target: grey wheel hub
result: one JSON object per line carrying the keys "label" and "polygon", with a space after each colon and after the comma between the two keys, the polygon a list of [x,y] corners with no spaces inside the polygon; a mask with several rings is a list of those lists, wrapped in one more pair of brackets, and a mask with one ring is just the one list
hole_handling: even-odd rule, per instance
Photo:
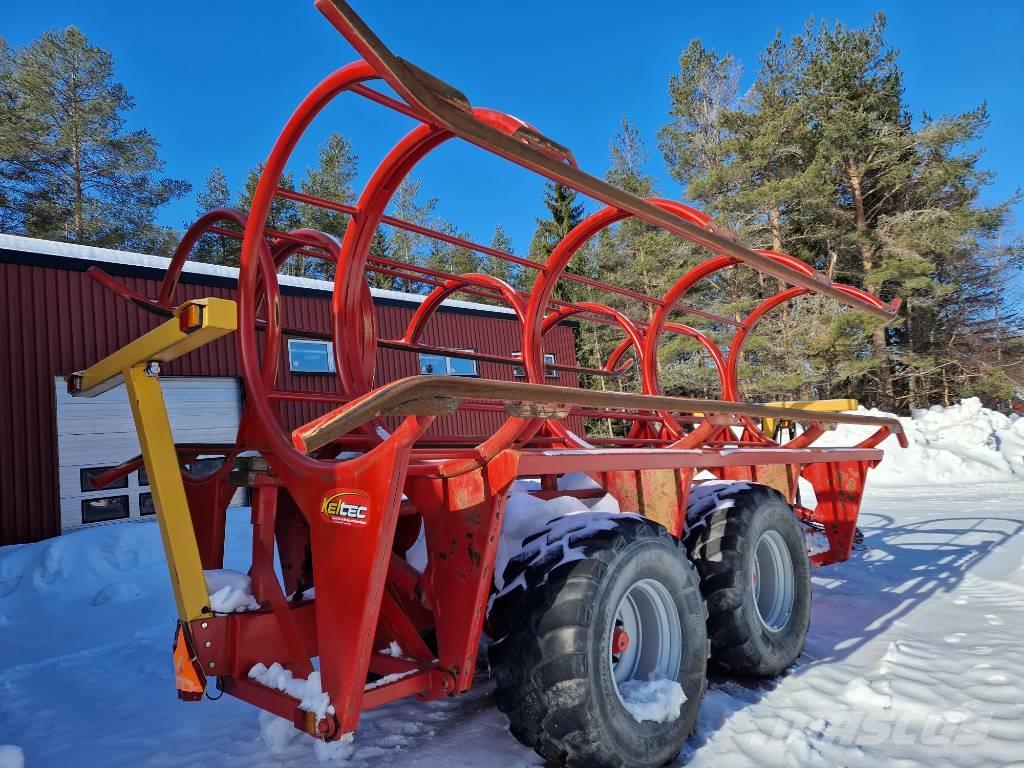
{"label": "grey wheel hub", "polygon": [[796,589],[793,561],[786,543],[781,534],[774,530],[767,530],[762,533],[757,542],[753,554],[752,585],[755,604],[759,618],[763,626],[770,631],[777,632],[785,628],[793,609]]}
{"label": "grey wheel hub", "polygon": [[620,600],[608,641],[609,651],[617,695],[623,700],[620,686],[631,680],[645,681],[663,679],[675,681],[678,677],[683,651],[682,628],[675,600],[663,584],[652,579],[641,579],[633,584]]}

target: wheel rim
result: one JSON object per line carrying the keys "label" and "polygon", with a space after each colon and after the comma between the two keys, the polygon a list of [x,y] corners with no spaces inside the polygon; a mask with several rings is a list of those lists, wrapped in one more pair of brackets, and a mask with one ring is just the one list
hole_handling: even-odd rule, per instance
{"label": "wheel rim", "polygon": [[[677,680],[682,656],[682,630],[676,602],[666,587],[653,579],[642,579],[633,584],[622,597],[617,608],[613,624],[609,631],[608,645],[616,692],[620,701],[624,701],[620,686],[631,680],[647,681],[660,679]],[[628,647],[616,654],[614,648],[617,630],[628,635]]]}
{"label": "wheel rim", "polygon": [[786,626],[792,612],[795,595],[795,581],[793,561],[785,541],[777,531],[767,530],[759,537],[754,551],[752,581],[754,600],[759,618],[764,627],[776,633]]}

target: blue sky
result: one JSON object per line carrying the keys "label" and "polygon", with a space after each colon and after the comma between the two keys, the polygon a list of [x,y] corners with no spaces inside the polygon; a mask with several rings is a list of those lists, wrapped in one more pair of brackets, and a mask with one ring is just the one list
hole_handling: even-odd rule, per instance
{"label": "blue sky", "polygon": [[[779,27],[788,35],[798,32],[809,15],[862,27],[879,7],[889,14],[889,41],[900,50],[908,101],[915,112],[935,115],[965,111],[987,100],[991,116],[982,166],[997,173],[985,200],[1006,200],[1024,180],[1020,125],[1024,125],[1024,55],[1019,36],[1024,26],[1024,4],[1016,0],[972,4],[968,13],[962,2],[890,2],[853,0],[799,3],[728,2],[697,4],[661,1],[628,4],[606,0],[575,2],[377,2],[355,0],[356,9],[397,53],[463,90],[477,106],[489,106],[517,115],[574,150],[583,167],[599,176],[607,169],[609,141],[625,114],[638,125],[651,148],[650,166],[665,196],[686,199],[682,189],[668,177],[653,137],[666,118],[668,77],[678,69],[678,54],[696,36],[720,52],[731,51],[746,65],[745,84],[754,75],[757,55]],[[118,0],[23,3],[5,0],[0,33],[18,47],[45,30],[76,23],[92,41],[114,53],[118,76],[138,102],[129,125],[147,127],[160,141],[168,175],[189,180],[198,188],[214,165],[221,165],[233,186],[239,186],[247,169],[265,157],[285,119],[304,94],[327,73],[354,58],[354,53],[307,1],[181,2],[151,5]],[[477,240],[487,241],[498,222],[512,235],[518,252],[525,251],[541,208],[542,180],[468,146],[451,143],[427,159],[417,170],[429,194],[440,197],[439,212]],[[360,181],[366,178],[391,144],[411,126],[411,122],[355,97],[339,99],[314,125],[292,162],[298,177],[313,160],[317,146],[332,129],[352,138],[360,158]],[[177,227],[196,216],[193,196],[167,206],[160,219]],[[1024,229],[1024,207],[1017,205],[1014,230]]]}

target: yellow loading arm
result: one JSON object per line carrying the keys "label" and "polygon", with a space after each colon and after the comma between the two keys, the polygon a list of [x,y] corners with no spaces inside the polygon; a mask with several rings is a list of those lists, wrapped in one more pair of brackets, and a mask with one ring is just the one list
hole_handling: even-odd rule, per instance
{"label": "yellow loading arm", "polygon": [[[813,411],[834,413],[855,410],[859,404],[856,399],[827,399],[825,400],[799,401],[783,401],[764,403],[765,406],[792,408]],[[763,418],[762,429],[765,435],[774,438],[777,430],[783,426],[793,423],[782,420],[778,420],[774,418]]]}
{"label": "yellow loading arm", "polygon": [[165,403],[158,377],[160,363],[168,362],[234,331],[237,326],[237,311],[234,301],[217,298],[208,298],[184,303],[175,310],[174,317],[86,369],[67,376],[69,394],[78,397],[94,397],[122,383],[126,385],[153,499],[180,619],[185,622],[201,617],[209,610],[209,598]]}

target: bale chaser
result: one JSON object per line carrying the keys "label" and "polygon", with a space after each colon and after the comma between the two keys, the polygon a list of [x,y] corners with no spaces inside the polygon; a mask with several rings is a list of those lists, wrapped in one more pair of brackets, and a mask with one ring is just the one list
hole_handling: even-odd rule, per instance
{"label": "bale chaser", "polygon": [[[898,421],[809,408],[742,403],[738,372],[745,342],[767,313],[804,296],[820,295],[872,316],[891,319],[900,305],[832,281],[793,256],[745,247],[700,211],[669,199],[640,199],[580,170],[571,152],[519,118],[472,104],[461,92],[393,54],[342,0],[316,0],[316,6],[360,56],[316,85],[288,120],[266,161],[248,213],[223,208],[206,213],[185,235],[154,298],[94,268],[91,277],[160,322],[152,331],[67,380],[74,396],[91,397],[123,382],[128,390],[143,453],[96,480],[107,483],[144,465],[150,481],[178,610],[174,661],[180,698],[199,701],[211,686],[288,720],[321,741],[336,740],[356,731],[362,711],[406,697],[430,700],[465,693],[486,667],[477,657],[485,633],[499,708],[508,714],[513,735],[556,764],[652,767],[673,759],[694,726],[709,664],[744,675],[774,676],[792,664],[802,650],[808,623],[811,567],[848,559],[867,471],[883,458],[878,443],[901,430]],[[397,186],[431,151],[456,138],[572,189],[604,206],[573,229],[541,264],[385,215]],[[413,127],[380,162],[355,205],[344,205],[281,188],[281,176],[298,141],[319,112],[341,95],[368,100],[411,119]],[[233,445],[174,445],[160,387],[160,365],[230,333],[236,343],[245,396],[238,436]],[[566,271],[570,258],[602,231],[632,217],[705,249],[706,260],[683,272],[664,296],[650,296]],[[423,329],[445,300],[458,292],[508,306],[521,328],[521,358],[442,349],[420,342]],[[370,253],[373,236],[382,223],[467,248],[536,273],[526,292],[486,273],[452,274]],[[252,558],[248,575],[257,609],[226,614],[213,611],[204,572],[223,566],[226,508],[238,485],[251,488]],[[197,239],[210,232],[230,235],[229,223],[243,232],[237,297],[174,302],[179,275]],[[282,315],[278,271],[296,253],[334,265],[330,335],[288,326]],[[594,322],[621,332],[622,342],[599,367],[560,363],[561,370],[613,385],[583,388],[546,384],[545,339],[555,325]],[[540,517],[496,589],[494,568],[510,493],[515,481],[536,500],[572,495],[589,505],[609,494],[622,512]],[[715,366],[722,399],[665,396],[659,380],[658,345],[675,334],[694,340]],[[753,268],[782,288],[739,319],[686,304],[696,285],[737,268]],[[510,372],[504,380],[424,375],[384,383],[374,378],[377,350],[483,359]],[[279,372],[284,338],[330,338],[336,363],[336,389],[311,393],[281,386]],[[402,337],[378,339],[367,274],[384,274],[430,288]],[[268,212],[279,197],[350,216],[342,240],[313,230],[277,231],[267,226]],[[559,280],[630,300],[642,312],[556,298]],[[468,409],[497,414],[494,434],[471,437],[446,428],[453,414]],[[815,447],[815,441],[836,424],[873,425],[872,436],[848,447]],[[284,423],[282,403],[312,403],[320,414],[297,427]],[[673,704],[654,714],[637,714],[634,698],[662,691]],[[420,535],[426,544],[426,567],[414,567],[405,556]],[[202,475],[192,463],[209,454],[225,457],[222,469]],[[800,479],[812,485],[817,504],[800,504]],[[590,435],[579,425],[615,422],[617,429]],[[589,476],[589,488],[561,481],[572,472]],[[628,370],[637,384],[631,392],[614,386]],[[807,530],[828,542],[809,554]],[[780,442],[776,424],[802,426]]]}

